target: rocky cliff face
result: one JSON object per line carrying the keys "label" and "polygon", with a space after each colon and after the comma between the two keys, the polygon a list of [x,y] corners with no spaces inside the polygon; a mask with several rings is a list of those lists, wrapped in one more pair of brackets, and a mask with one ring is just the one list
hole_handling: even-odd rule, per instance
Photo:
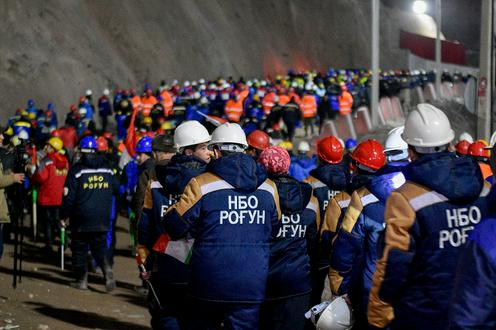
{"label": "rocky cliff face", "polygon": [[[159,80],[213,78],[218,76],[251,77],[273,76],[277,73],[285,73],[288,68],[325,70],[329,67],[370,67],[370,2],[366,0],[239,0],[235,1],[227,0],[84,0],[78,1],[56,0],[31,1],[27,0],[5,0],[0,3],[0,28],[2,32],[0,47],[0,118],[3,122],[17,107],[24,106],[27,98],[34,98],[40,106],[45,107],[47,102],[54,102],[59,113],[67,111],[68,106],[89,87],[99,95],[104,87],[141,87],[144,80],[156,85]],[[383,8],[381,12],[381,63],[384,68],[406,67],[406,51],[398,49],[398,30],[403,23],[415,27],[413,15],[390,8]]]}

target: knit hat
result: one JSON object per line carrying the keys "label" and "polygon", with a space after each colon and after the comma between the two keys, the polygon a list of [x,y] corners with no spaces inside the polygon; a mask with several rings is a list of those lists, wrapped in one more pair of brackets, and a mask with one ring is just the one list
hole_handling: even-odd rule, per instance
{"label": "knit hat", "polygon": [[291,162],[289,154],[284,148],[277,146],[272,146],[267,148],[260,154],[259,161],[265,168],[269,174],[283,175],[288,173],[290,164]]}

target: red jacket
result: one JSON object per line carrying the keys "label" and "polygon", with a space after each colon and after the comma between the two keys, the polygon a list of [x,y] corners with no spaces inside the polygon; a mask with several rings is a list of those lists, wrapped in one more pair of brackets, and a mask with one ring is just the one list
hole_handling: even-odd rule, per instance
{"label": "red jacket", "polygon": [[38,200],[38,204],[44,206],[58,206],[62,205],[62,201],[64,190],[64,184],[68,173],[69,165],[67,159],[59,153],[54,152],[47,155],[40,163],[38,168],[31,178],[34,184],[39,185]]}
{"label": "red jacket", "polygon": [[70,126],[66,126],[68,127],[63,127],[59,129],[60,133],[60,137],[63,142],[64,148],[68,149],[72,149],[76,146],[78,139],[77,133],[74,127]]}

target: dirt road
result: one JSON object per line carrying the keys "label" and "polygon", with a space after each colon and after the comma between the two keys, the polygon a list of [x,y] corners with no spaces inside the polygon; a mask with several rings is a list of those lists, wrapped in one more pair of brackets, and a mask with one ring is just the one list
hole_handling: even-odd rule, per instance
{"label": "dirt road", "polygon": [[129,249],[130,240],[128,236],[126,219],[118,218],[117,245],[114,270],[117,281],[117,289],[110,293],[106,293],[102,276],[98,274],[90,274],[89,281],[89,290],[83,291],[74,289],[68,286],[71,280],[70,263],[70,248],[65,251],[66,264],[66,270],[62,271],[60,267],[60,254],[47,255],[42,249],[42,244],[25,239],[22,280],[15,291],[12,286],[13,246],[9,244],[5,245],[4,255],[0,262],[0,330],[15,329],[37,329],[41,330],[58,329],[149,329],[149,316],[146,306],[145,298],[135,291],[135,287],[140,285],[135,261]]}

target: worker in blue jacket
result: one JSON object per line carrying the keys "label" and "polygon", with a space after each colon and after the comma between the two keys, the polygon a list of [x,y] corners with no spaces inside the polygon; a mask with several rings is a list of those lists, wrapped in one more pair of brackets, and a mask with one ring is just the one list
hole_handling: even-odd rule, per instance
{"label": "worker in blue jacket", "polygon": [[205,158],[202,147],[210,141],[210,136],[206,128],[197,122],[184,122],[175,129],[173,144],[168,144],[166,140],[162,138],[163,143],[154,148],[168,153],[174,144],[179,152],[165,164],[158,163],[155,167],[155,178],[149,181],[145,194],[143,212],[138,224],[138,256],[140,263],[145,264],[146,273],[141,276],[150,280],[161,303],[157,302],[153,292],[149,291],[148,300],[149,309],[151,316],[151,325],[153,329],[180,329],[181,320],[185,315],[184,311],[189,273],[189,268],[187,264],[188,253],[193,241],[190,237],[176,241],[172,241],[167,233],[162,230],[161,219],[169,207],[178,201],[186,186],[191,179],[203,173],[210,158]]}
{"label": "worker in blue jacket", "polygon": [[386,158],[382,146],[375,140],[366,140],[358,145],[351,155],[356,172],[365,172],[375,174],[369,183],[353,192],[350,203],[345,213],[341,227],[333,244],[331,258],[331,268],[329,274],[331,291],[338,296],[347,294],[355,312],[355,326],[367,327],[366,311],[369,291],[372,283],[372,277],[378,257],[377,253],[380,237],[384,229],[384,210],[387,199],[392,191],[400,187],[406,181],[398,166],[396,172],[387,171],[383,172]]}
{"label": "worker in blue jacket", "polygon": [[453,298],[451,302],[450,323],[449,329],[457,330],[470,329],[488,330],[496,328],[496,284],[495,280],[496,272],[496,243],[494,239],[496,236],[496,219],[494,216],[483,220],[474,230],[469,237],[467,243],[462,252],[460,257],[456,274]]}
{"label": "worker in blue jacket", "polygon": [[416,109],[409,113],[402,136],[408,145],[411,163],[402,169],[407,182],[391,194],[387,201],[385,211],[385,245],[382,256],[377,262],[368,304],[368,323],[374,327],[383,328],[389,325],[390,329],[449,329],[448,315],[453,291],[457,263],[462,249],[470,233],[487,214],[488,208],[487,196],[490,190],[489,184],[484,182],[478,164],[472,159],[464,157],[460,158],[448,151],[449,144],[454,138],[454,132],[446,115],[439,109],[429,104],[419,104]]}
{"label": "worker in blue jacket", "polygon": [[[339,141],[335,136],[330,136],[320,140],[317,144],[317,153],[319,161],[319,165],[309,173],[311,175],[304,180],[312,186],[312,192],[319,202],[320,210],[320,214],[324,215],[327,207],[331,199],[346,188],[349,181],[349,173],[342,162],[343,156],[343,147]],[[331,240],[328,229],[322,221],[319,228],[318,247],[317,252],[312,258],[312,295],[311,302],[312,306],[320,303],[326,276],[328,275]]]}
{"label": "worker in blue jacket", "polygon": [[309,184],[300,182],[288,175],[290,156],[286,150],[277,146],[266,148],[260,155],[259,161],[266,169],[269,176],[277,186],[282,215],[281,225],[271,240],[269,271],[266,299],[262,307],[260,329],[305,329],[305,312],[310,308],[310,296],[312,289],[310,270],[310,255],[315,254],[320,218],[318,200],[312,194],[312,189]]}
{"label": "worker in blue jacket", "polygon": [[258,329],[260,304],[264,301],[269,264],[269,242],[273,228],[277,225],[280,215],[279,200],[276,185],[267,176],[265,170],[244,152],[247,146],[245,134],[239,124],[227,123],[217,127],[214,131],[209,145],[215,156],[215,160],[211,161],[207,167],[207,172],[191,180],[187,186],[179,201],[169,209],[162,222],[165,230],[173,240],[191,236],[195,239],[190,260],[191,274],[189,286],[193,299],[191,309],[195,311],[194,317],[187,317],[188,327],[195,329],[219,328],[223,324],[226,329]]}

